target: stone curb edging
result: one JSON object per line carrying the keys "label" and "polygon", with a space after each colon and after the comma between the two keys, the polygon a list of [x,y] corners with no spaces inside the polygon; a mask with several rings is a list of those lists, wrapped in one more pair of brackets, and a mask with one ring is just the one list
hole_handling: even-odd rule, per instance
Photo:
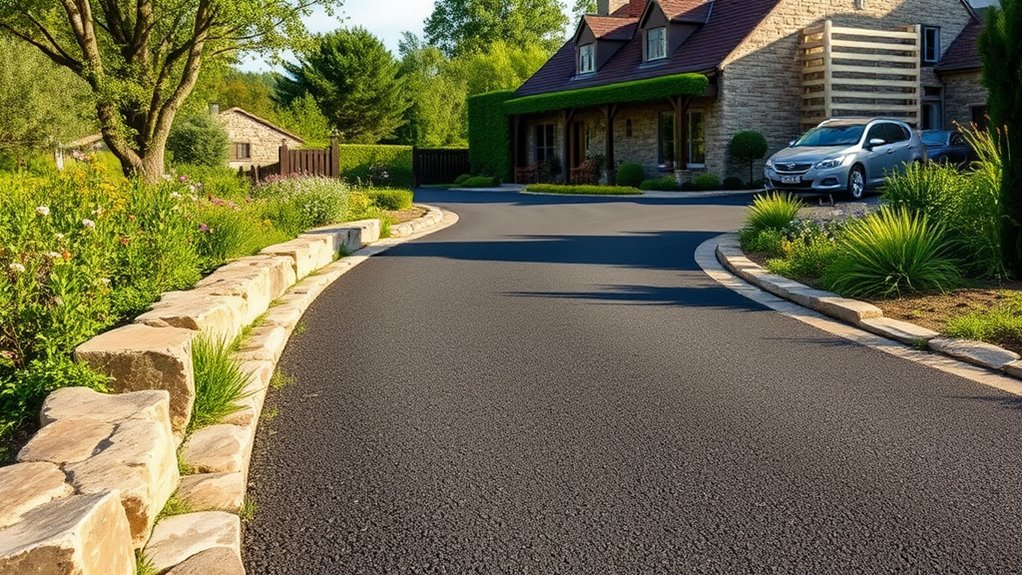
{"label": "stone curb edging", "polygon": [[[76,350],[76,357],[122,381],[111,396],[83,388],[64,388],[49,395],[41,412],[42,427],[19,454],[17,464],[0,468],[0,575],[65,573],[68,567],[83,575],[125,575],[135,573],[134,549],[140,549],[159,573],[243,574],[239,512],[244,506],[249,461],[263,404],[279,357],[306,309],[328,286],[369,257],[411,239],[455,224],[458,217],[428,205],[426,216],[398,225],[396,237],[379,241],[379,220],[353,222],[312,230],[290,242],[266,248],[259,256],[237,260],[221,267],[190,291],[170,293],[133,324],[100,335]],[[251,378],[240,410],[218,424],[200,429],[185,438],[194,392],[191,361],[191,339],[200,334],[228,336],[246,333],[234,357]],[[158,515],[174,492],[190,512],[158,519]],[[179,476],[179,456],[186,469],[200,473]],[[337,252],[353,254],[335,261]]]}
{"label": "stone curb edging", "polygon": [[1014,352],[983,342],[942,337],[939,333],[908,322],[885,317],[881,309],[869,303],[842,297],[833,293],[815,289],[800,283],[769,272],[748,258],[739,246],[737,235],[727,234],[720,237],[715,252],[716,258],[727,270],[749,283],[774,295],[877,335],[915,347],[921,348],[1022,380],[1022,358]]}

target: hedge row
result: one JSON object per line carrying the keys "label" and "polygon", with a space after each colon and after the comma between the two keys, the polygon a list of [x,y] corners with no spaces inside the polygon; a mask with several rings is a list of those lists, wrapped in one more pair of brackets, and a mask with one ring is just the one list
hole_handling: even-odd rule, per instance
{"label": "hedge row", "polygon": [[506,181],[512,181],[511,133],[510,120],[505,109],[505,103],[515,97],[514,91],[497,91],[468,98],[468,108],[469,130],[468,134],[470,162],[473,173],[495,176]]}
{"label": "hedge row", "polygon": [[641,195],[641,191],[633,187],[625,186],[578,185],[546,184],[531,184],[526,187],[526,192],[545,194],[584,195],[605,195],[614,196]]}
{"label": "hedge row", "polygon": [[339,146],[341,174],[347,180],[352,181],[357,179],[364,182],[371,182],[375,185],[388,185],[402,187],[412,187],[414,183],[412,146],[344,144]]}
{"label": "hedge row", "polygon": [[[508,101],[503,105],[506,114],[524,114],[619,103],[630,103],[654,101],[674,96],[698,96],[704,94],[708,84],[708,78],[701,74],[689,73],[625,82],[603,86],[528,96]],[[470,131],[472,118],[470,114]]]}

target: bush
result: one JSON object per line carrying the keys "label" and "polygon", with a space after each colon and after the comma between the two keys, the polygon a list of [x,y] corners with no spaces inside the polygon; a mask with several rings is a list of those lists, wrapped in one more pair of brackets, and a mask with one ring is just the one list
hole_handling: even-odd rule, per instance
{"label": "bush", "polygon": [[926,215],[935,221],[941,220],[943,215],[955,202],[954,197],[959,194],[967,178],[954,167],[944,164],[924,164],[914,163],[905,167],[905,172],[887,177],[882,189],[882,200],[893,207],[906,209],[914,213]]}
{"label": "bush", "polygon": [[824,275],[836,252],[835,238],[831,231],[812,222],[808,221],[790,227],[781,245],[781,257],[769,260],[766,265],[767,269],[773,273],[787,277],[799,279],[818,279]]}
{"label": "bush", "polygon": [[515,91],[498,91],[469,97],[467,103],[468,127],[468,141],[471,169],[476,173],[495,174],[506,181],[512,179],[511,150],[511,123],[504,104],[515,97]]}
{"label": "bush", "polygon": [[755,230],[747,227],[739,231],[740,245],[743,251],[750,253],[764,253],[773,256],[781,256],[784,252],[784,247],[785,237],[782,231],[769,229]]}
{"label": "bush", "polygon": [[754,131],[745,131],[735,134],[729,144],[729,152],[736,161],[749,164],[749,179],[753,180],[753,165],[755,160],[762,159],[766,154],[768,150],[768,144],[765,138],[761,133]]}
{"label": "bush", "polygon": [[344,144],[339,146],[341,175],[349,182],[358,182],[375,186],[387,186],[410,187],[414,185],[412,148],[408,146]]}
{"label": "bush", "polygon": [[349,198],[349,187],[341,181],[328,178],[310,176],[306,177],[274,178],[253,188],[253,197],[271,200],[263,214],[276,226],[289,235],[295,236],[311,228],[342,221],[345,215]]}
{"label": "bush", "polygon": [[646,180],[640,184],[639,189],[650,191],[679,191],[680,187],[676,180],[673,176],[665,176],[661,178]]}
{"label": "bush", "polygon": [[702,191],[708,191],[719,190],[721,187],[721,181],[717,175],[710,173],[703,173],[696,176],[692,181],[695,189]]}
{"label": "bush", "polygon": [[823,279],[828,288],[848,297],[885,298],[915,292],[945,291],[959,282],[960,276],[954,263],[949,257],[950,247],[942,227],[932,224],[925,214],[914,214],[905,209],[885,207],[859,220],[851,222],[838,239],[837,252]]}
{"label": "bush", "polygon": [[186,179],[185,183],[195,187],[194,193],[200,196],[211,196],[234,200],[243,200],[249,196],[252,187],[249,179],[239,175],[237,171],[225,166],[216,166],[178,165],[175,169],[176,174],[180,179],[181,175]]}
{"label": "bush", "polygon": [[641,195],[642,192],[633,187],[617,186],[571,185],[545,184],[530,184],[526,189],[527,192],[547,194],[586,195]]}
{"label": "bush", "polygon": [[225,418],[240,409],[238,402],[245,397],[250,378],[240,367],[240,362],[232,357],[233,347],[231,343],[225,340],[215,340],[203,335],[194,339],[192,345],[192,353],[195,387],[195,400],[191,420],[188,425],[190,431],[219,423]]}
{"label": "bush", "polygon": [[454,184],[457,185],[461,185],[467,180],[472,177],[470,174],[462,174],[455,179]]}
{"label": "bush", "polygon": [[228,160],[229,139],[226,130],[210,116],[203,114],[186,119],[174,125],[168,137],[166,148],[171,154],[171,158],[175,164],[190,164],[202,166],[223,166]]}
{"label": "bush", "polygon": [[741,178],[733,177],[728,177],[723,180],[722,185],[724,189],[729,190],[740,190],[744,189],[748,186]]}
{"label": "bush", "polygon": [[368,193],[374,205],[384,210],[394,211],[407,209],[411,207],[413,202],[413,192],[408,190],[390,189],[370,189]]}
{"label": "bush", "polygon": [[783,231],[790,225],[802,207],[802,203],[796,196],[774,192],[773,193],[756,196],[747,213],[746,227],[755,232],[766,230]]}
{"label": "bush", "polygon": [[475,176],[467,179],[462,182],[461,187],[466,188],[490,188],[499,187],[501,184],[500,178],[487,176]]}
{"label": "bush", "polygon": [[634,163],[624,163],[618,169],[616,175],[616,182],[617,186],[636,188],[640,186],[645,179],[643,168],[639,165]]}

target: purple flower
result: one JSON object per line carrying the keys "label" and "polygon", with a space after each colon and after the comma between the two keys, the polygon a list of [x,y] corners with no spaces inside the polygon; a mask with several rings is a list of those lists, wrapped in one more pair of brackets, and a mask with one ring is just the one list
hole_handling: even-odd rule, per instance
{"label": "purple flower", "polygon": [[210,229],[208,225],[204,223],[200,224],[199,228],[198,228],[201,233],[209,233]]}

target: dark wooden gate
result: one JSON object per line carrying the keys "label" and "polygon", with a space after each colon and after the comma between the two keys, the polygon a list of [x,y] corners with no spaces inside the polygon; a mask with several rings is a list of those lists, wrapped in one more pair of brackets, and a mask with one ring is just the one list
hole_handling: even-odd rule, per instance
{"label": "dark wooden gate", "polygon": [[259,182],[270,176],[316,176],[332,178],[341,178],[339,147],[336,139],[332,139],[329,147],[324,149],[290,149],[285,140],[279,148],[279,158],[277,163],[266,166],[253,166],[246,172],[243,168],[238,170],[243,174],[247,174],[254,182]]}
{"label": "dark wooden gate", "polygon": [[469,153],[468,149],[424,149],[414,148],[413,153],[413,173],[416,186],[422,185],[445,184],[451,183],[460,175],[470,173]]}

